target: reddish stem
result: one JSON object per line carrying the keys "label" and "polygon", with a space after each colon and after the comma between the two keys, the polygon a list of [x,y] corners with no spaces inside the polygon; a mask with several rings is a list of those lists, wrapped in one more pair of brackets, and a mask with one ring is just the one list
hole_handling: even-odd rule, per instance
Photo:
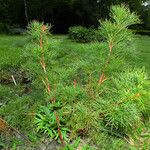
{"label": "reddish stem", "polygon": [[74,88],[76,89],[77,82],[75,78],[74,83]]}
{"label": "reddish stem", "polygon": [[[44,57],[43,42],[42,33],[41,34],[40,43],[40,47],[42,51],[42,53],[41,62],[40,62],[42,67],[45,74],[45,82],[44,82],[46,86],[48,94],[50,94],[50,84],[46,70],[46,67]],[[62,134],[60,128],[60,122],[59,117],[56,111],[54,111],[54,113],[56,120],[58,131],[59,136],[62,146],[64,146],[64,143]],[[46,27],[44,26],[42,26],[42,29],[41,29],[43,33],[45,31]],[[51,101],[51,103],[54,103],[55,102],[55,98],[54,97]]]}
{"label": "reddish stem", "polygon": [[111,58],[113,45],[111,41],[109,44],[109,54],[105,63],[104,70],[103,68],[102,75],[100,77],[99,82],[97,83],[101,84],[106,80],[105,75],[105,71],[107,68],[110,62],[110,60]]}
{"label": "reddish stem", "polygon": [[58,132],[62,146],[64,146],[64,142],[60,128],[60,122],[59,117],[56,111],[54,111],[55,117],[56,117],[56,121],[58,129]]}
{"label": "reddish stem", "polygon": [[104,75],[104,73],[103,71],[101,77],[100,75],[99,83],[100,85],[103,81]]}

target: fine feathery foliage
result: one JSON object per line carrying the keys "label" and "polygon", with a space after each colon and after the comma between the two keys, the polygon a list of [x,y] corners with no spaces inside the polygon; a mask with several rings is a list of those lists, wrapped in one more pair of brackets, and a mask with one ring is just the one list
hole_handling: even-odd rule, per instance
{"label": "fine feathery foliage", "polygon": [[127,7],[123,5],[115,5],[117,6],[112,6],[110,15],[111,19],[110,20],[100,21],[101,26],[100,30],[100,34],[104,37],[109,45],[112,44],[113,47],[120,43],[124,42],[124,43],[129,40],[131,40],[132,36],[132,32],[128,29],[128,27],[134,24],[136,24],[140,23],[139,17],[133,12],[131,13],[128,7]]}
{"label": "fine feathery foliage", "polygon": [[105,72],[108,67],[108,65],[110,62],[112,55],[113,52],[114,54],[114,49],[116,49],[121,45],[122,47],[128,44],[128,40],[129,42],[132,38],[132,33],[129,29],[128,31],[128,26],[135,24],[140,23],[140,21],[138,17],[135,13],[131,13],[128,7],[127,7],[123,5],[119,6],[115,5],[117,6],[112,6],[111,10],[111,14],[110,15],[111,19],[110,20],[100,21],[101,24],[100,33],[104,38],[108,44],[109,52],[108,51],[108,56],[104,65],[104,67],[102,71],[102,73],[99,80],[99,84],[101,84],[104,80],[105,82]]}
{"label": "fine feathery foliage", "polygon": [[119,74],[119,78],[113,78],[112,81],[112,87],[106,97],[100,98],[95,101],[98,101],[94,104],[97,109],[102,116],[104,123],[106,127],[110,128],[111,131],[118,131],[122,134],[130,134],[135,131],[133,130],[137,127],[141,124],[142,124],[141,119],[146,113],[148,116],[149,112],[149,91],[148,87],[150,83],[146,74],[144,70],[134,70],[136,69],[132,70],[134,71],[128,70],[123,73]]}

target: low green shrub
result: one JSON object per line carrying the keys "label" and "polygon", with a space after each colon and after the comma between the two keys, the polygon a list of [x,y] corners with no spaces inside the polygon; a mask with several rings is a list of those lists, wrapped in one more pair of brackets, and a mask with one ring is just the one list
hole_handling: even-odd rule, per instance
{"label": "low green shrub", "polygon": [[92,28],[88,28],[81,26],[73,26],[75,27],[70,27],[69,30],[69,38],[77,42],[85,43],[87,42],[91,42],[97,40],[96,31],[96,30]]}
{"label": "low green shrub", "polygon": [[112,85],[111,90],[106,94],[109,96],[101,97],[95,101],[97,101],[94,105],[97,110],[102,117],[104,123],[106,127],[108,127],[111,131],[115,132],[117,131],[119,133],[128,135],[135,131],[136,128],[142,124],[142,119],[144,114],[149,114],[149,90],[148,85],[149,87],[150,83],[146,74],[144,70],[135,69],[133,70],[128,70],[123,73],[122,73],[116,78],[112,78]]}

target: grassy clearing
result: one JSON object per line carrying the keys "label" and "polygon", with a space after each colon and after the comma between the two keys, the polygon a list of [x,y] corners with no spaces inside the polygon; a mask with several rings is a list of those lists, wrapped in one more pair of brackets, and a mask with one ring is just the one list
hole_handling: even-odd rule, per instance
{"label": "grassy clearing", "polygon": [[[83,136],[87,134],[101,144],[102,149],[114,149],[121,147],[120,149],[128,148],[127,144],[123,140],[113,136],[106,132],[99,133],[99,131],[92,131],[91,127],[99,126],[96,124],[92,124],[93,116],[98,116],[93,111],[97,109],[97,105],[91,106],[93,100],[99,102],[94,95],[91,88],[96,88],[91,82],[97,83],[106,58],[108,49],[106,43],[95,43],[81,44],[70,41],[66,36],[53,36],[49,40],[51,53],[50,57],[51,59],[46,60],[48,65],[50,81],[53,89],[57,85],[58,87],[58,93],[54,90],[52,91],[52,95],[56,95],[56,98],[60,99],[67,105],[63,109],[64,113],[69,113],[70,106],[74,108],[75,114],[74,118],[68,123],[68,126],[73,126],[73,130],[86,128],[91,132],[85,133],[88,131],[82,131]],[[32,65],[32,61],[28,61],[28,63],[24,65],[24,60],[23,56],[24,50],[24,46],[28,41],[28,37],[20,36],[8,36],[2,35],[0,38],[0,53],[1,57],[0,64],[1,69],[0,76],[1,83],[0,88],[0,108],[1,116],[11,125],[26,135],[34,142],[38,140],[43,135],[36,135],[33,121],[34,117],[31,115],[38,110],[40,105],[45,105],[46,102],[44,94],[44,88],[36,74],[32,76],[32,72],[28,71],[27,68]],[[121,53],[114,55],[109,67],[106,71],[106,76],[117,76],[119,72],[131,67],[140,68],[144,66],[150,74],[150,69],[149,65],[150,61],[149,57],[150,53],[149,48],[149,37],[141,36],[137,36],[135,40],[135,50],[130,53]],[[108,91],[109,83],[106,82],[100,94],[107,99],[112,91]],[[78,88],[75,95],[74,94],[73,84],[75,78],[77,82]],[[10,75],[14,75],[18,86],[14,86]],[[142,146],[147,144],[147,138],[145,139],[139,139],[143,142],[140,143]],[[104,130],[102,124],[100,124],[100,129]],[[14,141],[10,139],[11,143],[7,142],[11,145]],[[84,103],[87,98],[88,104]],[[85,91],[89,92],[88,96]],[[33,73],[36,67],[34,66]],[[102,92],[106,90],[109,92]],[[145,126],[143,130],[146,130]],[[134,142],[138,145],[138,143]]]}
{"label": "grassy clearing", "polygon": [[1,35],[0,38],[0,53],[1,57],[0,66],[1,68],[5,68],[7,66],[14,66],[18,65],[18,63],[21,58],[20,56],[21,56],[22,51],[21,51],[26,41],[26,37],[18,36],[9,36]]}
{"label": "grassy clearing", "polygon": [[138,52],[138,62],[137,60],[136,65],[141,67],[144,66],[145,66],[145,67],[150,74],[150,64],[149,66],[150,60],[150,56],[149,58],[150,54],[150,47],[149,49],[150,43],[150,38],[148,36],[142,37],[138,36],[140,37],[137,37],[136,42],[137,40],[136,48]]}

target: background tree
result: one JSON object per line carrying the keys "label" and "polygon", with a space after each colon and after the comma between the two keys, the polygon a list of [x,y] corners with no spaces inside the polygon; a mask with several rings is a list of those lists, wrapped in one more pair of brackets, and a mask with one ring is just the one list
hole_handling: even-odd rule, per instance
{"label": "background tree", "polygon": [[[53,26],[53,32],[58,33],[65,33],[67,32],[69,27],[71,26],[78,25],[89,26],[93,26],[97,27],[98,25],[98,20],[101,19],[108,18],[109,16],[109,9],[112,4],[119,4],[124,3],[127,5],[129,5],[131,10],[137,12],[138,15],[142,15],[141,18],[144,22],[147,22],[149,14],[149,4],[146,8],[142,6],[142,3],[147,1],[145,0],[92,0],[50,0],[52,1],[46,0],[13,0],[0,0],[0,11],[1,15],[0,18],[1,22],[6,23],[12,25],[17,24],[22,27],[26,26],[28,21],[36,20],[43,21],[46,23],[51,23]],[[143,26],[144,27],[149,28],[148,24]]]}

